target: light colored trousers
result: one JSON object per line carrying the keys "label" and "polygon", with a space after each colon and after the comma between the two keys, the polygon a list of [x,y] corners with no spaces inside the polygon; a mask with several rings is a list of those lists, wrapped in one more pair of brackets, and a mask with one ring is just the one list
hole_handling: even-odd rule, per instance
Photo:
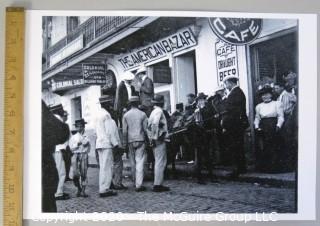
{"label": "light colored trousers", "polygon": [[80,185],[83,189],[87,184],[87,180],[88,162],[88,153],[84,152],[85,153],[74,153],[71,158],[71,166],[70,170],[69,177],[73,179],[75,177],[80,179]]}
{"label": "light colored trousers", "polygon": [[116,186],[121,186],[122,182],[123,162],[122,158],[123,152],[117,151],[113,151],[113,184]]}
{"label": "light colored trousers", "polygon": [[165,171],[167,161],[166,144],[164,141],[157,141],[156,140],[155,145],[153,148],[153,152],[155,160],[154,171],[154,185],[162,185],[164,178],[164,169]]}
{"label": "light colored trousers", "polygon": [[144,175],[144,164],[146,160],[146,154],[145,145],[144,141],[140,142],[133,142],[128,145],[129,151],[129,158],[131,166],[131,170],[132,178],[135,184],[136,188],[138,188],[142,186]]}
{"label": "light colored trousers", "polygon": [[53,153],[56,165],[57,170],[58,172],[59,180],[56,193],[55,192],[55,197],[58,197],[63,195],[63,188],[66,176],[65,164],[62,153],[61,151],[56,151]]}
{"label": "light colored trousers", "polygon": [[97,149],[99,157],[99,163],[100,167],[99,176],[99,193],[103,193],[109,190],[112,181],[113,169],[113,150],[109,148],[105,148],[107,149]]}

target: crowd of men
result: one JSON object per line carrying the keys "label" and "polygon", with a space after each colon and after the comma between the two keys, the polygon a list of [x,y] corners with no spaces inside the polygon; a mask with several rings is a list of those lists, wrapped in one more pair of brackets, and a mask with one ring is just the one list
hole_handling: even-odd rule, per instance
{"label": "crowd of men", "polygon": [[[208,178],[215,181],[212,171],[212,152],[214,148],[226,149],[231,155],[232,172],[230,177],[237,177],[246,171],[244,143],[244,132],[249,126],[246,110],[246,97],[238,85],[238,77],[228,76],[223,81],[223,86],[216,88],[214,95],[209,97],[203,93],[193,94],[188,94],[188,102],[185,107],[180,103],[176,105],[176,111],[170,115],[164,108],[164,96],[155,94],[152,80],[147,75],[146,67],[142,67],[134,74],[127,74],[125,79],[118,87],[116,98],[116,105],[113,98],[109,96],[100,96],[99,103],[101,107],[95,118],[96,156],[99,167],[99,196],[103,198],[117,195],[116,190],[128,189],[122,182],[123,163],[122,158],[125,151],[130,161],[133,184],[136,192],[142,192],[147,189],[143,184],[147,161],[154,171],[154,181],[152,191],[157,192],[165,192],[171,189],[164,185],[164,175],[168,158],[174,162],[175,157],[181,146],[185,147],[190,160],[196,160],[195,176],[199,184],[204,184],[203,168],[208,170]],[[67,114],[63,109],[62,105],[51,109],[52,116],[44,103],[43,108],[43,131],[47,133],[43,135],[43,212],[56,212],[55,200],[65,200],[70,198],[69,194],[64,193],[63,185],[66,180],[72,180],[77,190],[77,197],[89,197],[86,192],[88,161],[88,153],[91,147],[85,127],[86,121],[82,119],[75,121],[76,133],[71,136],[66,126]],[[265,87],[259,91],[263,101],[256,108],[255,128],[259,134],[270,135],[270,128],[280,129],[285,120],[282,113],[283,105],[278,105],[284,98],[283,89],[277,102],[263,97],[271,92],[269,88]],[[265,144],[263,153],[270,152],[272,142],[272,138],[265,136],[262,140]],[[49,185],[47,181],[48,177],[53,178]],[[276,109],[274,113],[267,109]],[[265,119],[270,117],[278,119]],[[60,135],[52,139],[56,134]]]}

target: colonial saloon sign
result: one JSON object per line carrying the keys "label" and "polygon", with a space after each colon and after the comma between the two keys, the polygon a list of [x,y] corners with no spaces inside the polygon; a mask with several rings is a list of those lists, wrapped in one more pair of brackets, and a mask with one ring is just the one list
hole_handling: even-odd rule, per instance
{"label": "colonial saloon sign", "polygon": [[167,56],[167,54],[174,53],[182,50],[197,45],[196,40],[193,34],[189,28],[185,28],[172,35],[167,37],[147,46],[138,49],[129,54],[120,57],[118,60],[121,64],[125,70],[127,70],[163,57]]}
{"label": "colonial saloon sign", "polygon": [[83,75],[84,83],[90,85],[105,85],[106,83],[106,68],[105,64],[82,64],[82,71]]}
{"label": "colonial saloon sign", "polygon": [[262,26],[262,19],[238,18],[209,18],[209,23],[212,29],[217,36],[224,41],[230,43],[230,44],[241,45],[247,44],[251,42],[257,38],[261,30]]}

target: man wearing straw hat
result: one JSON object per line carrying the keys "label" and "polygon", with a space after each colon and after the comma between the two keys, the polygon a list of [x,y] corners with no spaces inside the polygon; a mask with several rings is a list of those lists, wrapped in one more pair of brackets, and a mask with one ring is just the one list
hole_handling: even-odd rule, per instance
{"label": "man wearing straw hat", "polygon": [[239,78],[236,76],[228,76],[224,78],[223,83],[227,91],[227,96],[224,102],[224,111],[222,115],[222,119],[221,123],[225,137],[225,139],[229,141],[227,147],[231,153],[232,157],[233,172],[231,173],[231,177],[235,178],[239,176],[239,174],[246,172],[245,154],[244,147],[244,134],[245,130],[249,125],[248,119],[246,113],[246,98],[243,92],[238,85]]}
{"label": "man wearing straw hat", "polygon": [[166,140],[168,136],[168,132],[167,121],[162,109],[164,104],[164,96],[155,94],[152,100],[154,107],[153,111],[152,111],[148,120],[148,132],[149,142],[151,143],[155,160],[154,173],[154,182],[153,191],[157,192],[170,191],[169,187],[163,186],[164,175],[164,171],[166,166],[167,160],[166,144],[165,140]]}
{"label": "man wearing straw hat", "polygon": [[[99,100],[101,107],[97,115],[95,124],[96,134],[96,149],[98,153],[99,159],[99,167],[100,165],[99,174],[99,194],[101,198],[105,197],[117,195],[118,194],[110,189],[112,181],[113,175],[113,170],[120,171],[122,172],[122,160],[120,154],[115,156],[120,156],[116,162],[120,164],[114,164],[114,151],[118,151],[118,148],[121,144],[117,126],[115,122],[108,111],[111,107],[112,103],[112,100],[110,96],[105,95],[100,97]],[[121,181],[121,175],[120,178]]]}
{"label": "man wearing straw hat", "polygon": [[[68,139],[65,143],[56,145],[55,148],[54,157],[59,177],[59,180],[56,193],[55,194],[55,199],[58,200],[66,200],[70,198],[69,194],[65,193],[64,190],[64,185],[66,177],[69,174],[66,174],[66,166],[64,156],[64,152],[65,154],[68,144]],[[68,115],[66,111],[64,111],[62,104],[61,104],[50,107],[50,111],[54,114],[54,116],[62,122],[65,123],[67,120],[67,115]]]}
{"label": "man wearing straw hat", "polygon": [[90,149],[90,145],[89,138],[85,130],[85,125],[86,123],[84,119],[80,119],[75,121],[75,126],[78,130],[77,133],[72,136],[69,142],[70,148],[73,154],[71,161],[72,166],[70,172],[70,178],[73,178],[74,185],[78,188],[77,197],[88,197],[85,191],[87,183],[88,156]]}
{"label": "man wearing straw hat", "polygon": [[152,101],[151,103],[154,93],[154,87],[153,82],[147,75],[147,70],[145,66],[141,66],[137,71],[136,74],[140,80],[139,93],[140,99],[140,103],[143,110],[144,111],[146,112],[147,116],[149,116],[152,110]]}
{"label": "man wearing straw hat", "polygon": [[148,119],[145,113],[138,109],[139,101],[139,97],[133,95],[129,100],[131,107],[129,111],[124,114],[123,119],[123,136],[124,146],[129,148],[129,157],[131,165],[132,178],[135,184],[136,191],[139,192],[146,190],[145,186],[142,186],[144,174],[144,165],[146,158],[145,142],[147,133],[147,123]]}

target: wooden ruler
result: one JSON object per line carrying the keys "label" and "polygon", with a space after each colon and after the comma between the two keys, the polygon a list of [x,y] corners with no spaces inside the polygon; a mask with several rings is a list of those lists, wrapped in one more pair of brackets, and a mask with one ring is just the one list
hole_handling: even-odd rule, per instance
{"label": "wooden ruler", "polygon": [[24,9],[22,8],[10,7],[6,9],[6,20],[5,63],[5,96],[4,109],[5,109],[4,120],[4,188],[3,192],[4,198],[3,202],[4,210],[3,222],[5,226],[22,226],[22,189],[23,149],[23,92],[24,56],[24,40],[25,18]]}

